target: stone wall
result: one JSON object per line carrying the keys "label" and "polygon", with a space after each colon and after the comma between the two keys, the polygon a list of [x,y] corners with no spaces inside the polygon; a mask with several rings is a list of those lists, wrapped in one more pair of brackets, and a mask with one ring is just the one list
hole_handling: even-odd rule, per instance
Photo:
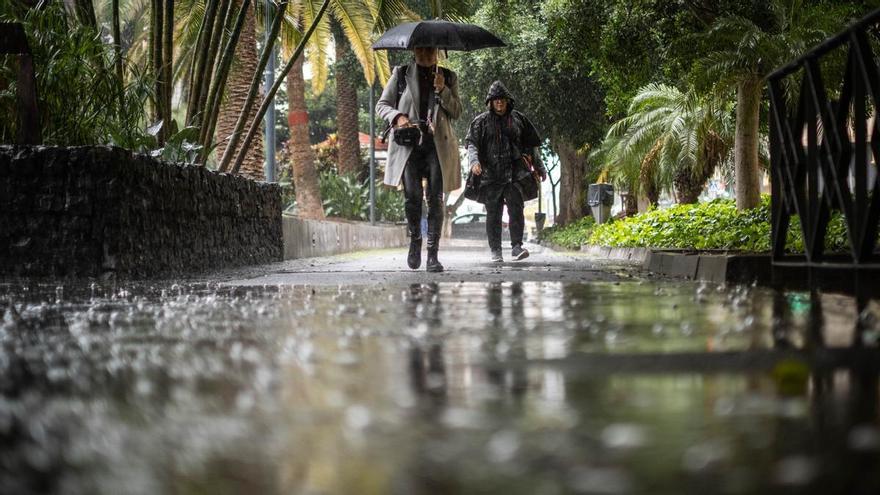
{"label": "stone wall", "polygon": [[277,185],[258,183],[241,178],[212,172],[203,167],[168,164],[118,148],[104,147],[22,147],[0,146],[0,275],[36,277],[93,277],[150,278],[176,276],[232,266],[279,261],[283,255],[280,190]]}

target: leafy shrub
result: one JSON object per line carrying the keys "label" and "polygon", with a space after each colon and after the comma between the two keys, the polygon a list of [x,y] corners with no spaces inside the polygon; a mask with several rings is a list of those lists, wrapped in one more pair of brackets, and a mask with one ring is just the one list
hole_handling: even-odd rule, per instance
{"label": "leafy shrub", "polygon": [[[638,215],[595,227],[589,237],[589,244],[617,247],[642,247],[692,249],[722,249],[752,252],[765,252],[770,250],[770,199],[765,195],[759,207],[744,211],[737,211],[734,201],[721,199],[705,203],[673,206],[669,208],[654,210]],[[848,246],[843,219],[839,213],[834,213],[832,217],[826,238],[826,250],[830,252],[843,250]],[[792,219],[786,243],[787,250],[794,252],[803,252],[804,246],[799,223],[796,217]]]}
{"label": "leafy shrub", "polygon": [[592,217],[587,216],[580,219],[578,221],[565,226],[555,226],[544,229],[541,235],[541,239],[547,241],[552,244],[569,249],[576,249],[587,242],[593,229],[596,225]]}
{"label": "leafy shrub", "polygon": [[[321,172],[319,180],[325,215],[352,220],[369,220],[369,182],[359,182],[354,175],[339,175],[331,171]],[[404,219],[404,204],[403,195],[378,183],[376,187],[376,221],[396,222]]]}
{"label": "leafy shrub", "polygon": [[[43,144],[68,145],[113,144],[137,151],[150,150],[151,139],[146,130],[145,105],[152,91],[152,80],[133,63],[125,61],[126,70],[129,74],[128,83],[121,86],[113,69],[114,54],[111,45],[102,42],[98,33],[92,28],[69,22],[62,2],[45,2],[42,8],[22,9],[15,6],[16,2],[0,2],[0,22],[22,22],[33,55]],[[0,55],[0,112],[4,117],[0,121],[0,142],[13,142],[16,135],[16,86],[18,63],[12,63],[13,57]]]}
{"label": "leafy shrub", "polygon": [[338,175],[332,172],[322,172],[319,179],[320,191],[323,201],[325,215],[353,220],[368,220],[369,196],[369,189],[361,184],[354,175]]}
{"label": "leafy shrub", "polygon": [[376,187],[376,212],[377,220],[388,222],[396,222],[405,219],[404,198],[402,193],[396,190],[383,185],[381,180],[378,180]]}

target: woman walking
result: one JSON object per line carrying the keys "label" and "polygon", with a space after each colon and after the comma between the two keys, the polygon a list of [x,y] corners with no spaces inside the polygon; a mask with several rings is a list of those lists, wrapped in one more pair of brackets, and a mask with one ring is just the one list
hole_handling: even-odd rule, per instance
{"label": "woman walking", "polygon": [[[461,107],[456,74],[449,69],[437,67],[438,49],[433,47],[416,47],[414,61],[407,65],[396,67],[376,106],[376,113],[388,123],[391,129],[391,138],[384,178],[384,184],[396,187],[403,181],[406,214],[410,244],[407,262],[410,269],[417,269],[421,264],[422,236],[420,226],[423,193],[427,198],[427,254],[426,271],[441,272],[444,268],[437,258],[444,213],[444,194],[461,187],[458,141],[453,132],[450,121],[461,116]],[[426,190],[422,185],[426,181]]]}

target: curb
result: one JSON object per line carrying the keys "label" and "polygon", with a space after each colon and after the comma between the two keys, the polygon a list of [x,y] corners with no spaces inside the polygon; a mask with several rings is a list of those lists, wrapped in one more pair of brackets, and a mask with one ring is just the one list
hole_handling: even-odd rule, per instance
{"label": "curb", "polygon": [[590,245],[583,245],[580,250],[591,256],[612,260],[640,264],[644,270],[663,275],[719,283],[770,283],[772,274],[770,254],[709,253],[696,251],[681,251],[640,248],[618,248]]}

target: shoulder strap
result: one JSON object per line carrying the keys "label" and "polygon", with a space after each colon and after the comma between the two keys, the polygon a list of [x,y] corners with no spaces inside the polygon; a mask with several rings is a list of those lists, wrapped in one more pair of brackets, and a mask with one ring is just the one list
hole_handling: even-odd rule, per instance
{"label": "shoulder strap", "polygon": [[399,65],[397,72],[397,95],[395,103],[395,108],[399,107],[399,103],[403,93],[405,91],[407,84],[406,77],[408,65]]}

